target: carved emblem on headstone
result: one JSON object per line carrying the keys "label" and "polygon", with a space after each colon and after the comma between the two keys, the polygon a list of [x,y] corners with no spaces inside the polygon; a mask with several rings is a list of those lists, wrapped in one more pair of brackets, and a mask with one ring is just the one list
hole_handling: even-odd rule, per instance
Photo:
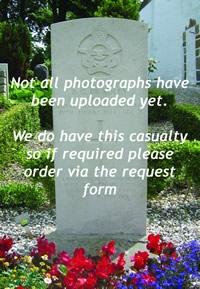
{"label": "carved emblem on headstone", "polygon": [[89,75],[98,76],[103,76],[110,75],[113,71],[118,65],[120,61],[122,50],[120,45],[118,41],[104,29],[101,26],[93,31],[93,33],[88,35],[82,40],[78,49],[78,53],[81,58],[81,63],[82,65]]}

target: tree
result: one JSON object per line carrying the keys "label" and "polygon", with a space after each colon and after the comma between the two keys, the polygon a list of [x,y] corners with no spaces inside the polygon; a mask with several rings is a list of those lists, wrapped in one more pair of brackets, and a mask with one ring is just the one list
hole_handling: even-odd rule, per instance
{"label": "tree", "polygon": [[49,57],[50,45],[50,25],[53,23],[79,18],[83,18],[96,16],[105,17],[112,17],[132,19],[138,20],[139,16],[139,8],[141,4],[139,0],[115,0],[117,1],[109,0],[0,0],[0,22],[15,23],[21,22],[27,25],[32,37],[33,43],[33,54],[37,54],[38,49],[37,44],[39,42],[44,44],[44,48],[43,51],[45,55],[45,59]]}
{"label": "tree", "polygon": [[8,63],[9,69],[9,78],[16,77],[14,78],[21,77],[22,79],[26,78],[26,74],[28,67],[29,69],[29,64],[31,56],[31,37],[28,29],[26,25],[20,21],[19,23],[1,23],[0,28],[0,62]]}
{"label": "tree", "polygon": [[136,0],[115,0],[117,1],[109,0],[103,0],[97,10],[94,14],[95,16],[100,17],[109,17],[124,18],[128,19],[137,20],[139,19],[139,11],[141,3],[140,1]]}
{"label": "tree", "polygon": [[57,22],[64,21],[68,19],[83,18],[90,17],[94,16],[94,12],[96,11],[98,6],[101,2],[101,0],[68,0],[70,1],[62,0],[48,0],[49,6],[51,8],[53,15],[53,23]]}
{"label": "tree", "polygon": [[53,16],[53,22],[57,22],[64,21],[68,19],[91,17],[95,16],[100,17],[112,17],[132,19],[139,20],[139,9],[141,4],[140,0],[115,0],[117,1],[109,0],[67,0],[69,1],[63,0],[48,0],[49,6],[51,8]]}
{"label": "tree", "polygon": [[42,33],[45,26],[49,26],[53,21],[52,13],[50,9],[48,7],[48,0],[1,0],[0,3],[0,22],[4,22],[4,21],[8,22],[17,23],[20,21],[24,23],[28,26],[30,32],[37,32],[38,34]]}

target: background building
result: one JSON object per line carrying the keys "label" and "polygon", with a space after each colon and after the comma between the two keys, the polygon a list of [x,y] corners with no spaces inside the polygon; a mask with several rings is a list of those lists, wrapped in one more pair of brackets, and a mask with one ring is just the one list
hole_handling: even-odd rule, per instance
{"label": "background building", "polygon": [[142,3],[142,8],[140,12],[140,19],[149,24],[151,30],[149,34],[149,57],[155,58],[158,62],[157,66],[158,70],[151,74],[150,77],[153,78],[160,76],[165,80],[170,79],[188,79],[191,84],[200,84],[200,0],[147,0]]}

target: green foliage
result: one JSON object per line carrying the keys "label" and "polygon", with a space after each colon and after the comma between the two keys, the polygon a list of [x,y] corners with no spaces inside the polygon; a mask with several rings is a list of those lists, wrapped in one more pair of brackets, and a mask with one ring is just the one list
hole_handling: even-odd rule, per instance
{"label": "green foliage", "polygon": [[46,59],[45,60],[45,64],[48,68],[49,72],[49,75],[51,75],[52,66],[51,61],[51,60],[52,59],[48,58]]}
{"label": "green foliage", "polygon": [[148,70],[149,74],[155,72],[153,71],[157,70],[157,61],[155,59],[151,58],[149,58],[148,61]]}
{"label": "green foliage", "polygon": [[55,0],[53,1],[48,1],[50,9],[52,10],[53,18],[53,22],[57,22],[64,21],[70,19],[93,17],[94,13],[97,9],[98,5],[100,5],[101,1],[102,0],[67,0],[69,1],[63,0]]}
{"label": "green foliage", "polygon": [[188,139],[192,140],[197,139],[195,140],[200,140],[200,106],[186,104],[182,104],[180,105],[176,105],[173,110],[171,118],[174,126],[174,129],[182,133],[188,133]]}
{"label": "green foliage", "polygon": [[166,152],[170,150],[174,152],[174,154],[171,159],[157,160],[159,159],[151,159],[151,157],[148,161],[148,166],[150,169],[155,168],[153,169],[161,168],[163,169],[168,168],[175,167],[175,178],[170,178],[159,177],[161,178],[154,177],[148,179],[148,195],[154,195],[169,185],[172,181],[177,184],[181,181],[186,181],[195,184],[200,184],[200,141],[187,141],[182,144],[176,141],[173,142],[164,142],[156,144],[149,144],[150,151],[164,151]]}
{"label": "green foliage", "polygon": [[52,23],[53,19],[52,18],[52,13],[48,6],[48,0],[22,0],[24,1],[18,0],[13,1],[7,0],[1,0],[0,3],[0,21],[3,21],[15,23],[19,21],[19,20],[27,24],[28,27],[31,32],[37,32],[37,39],[38,41],[42,39],[42,37],[45,32],[45,28]]}
{"label": "green foliage", "polygon": [[[46,26],[44,27],[50,26],[53,22],[53,16],[52,12],[49,8],[49,6],[44,4],[45,6],[41,7],[43,6],[38,7],[38,9],[35,13],[31,14],[34,16],[36,22],[39,27],[43,27]],[[47,2],[45,1],[43,0],[43,2]]]}
{"label": "green foliage", "polygon": [[35,67],[38,64],[42,64],[44,63],[49,69],[51,72],[51,60],[50,62],[51,54],[50,36],[50,32],[49,29],[46,33],[45,37],[43,37],[44,47],[38,47],[38,44],[33,42],[32,58],[30,66],[30,68],[33,72]]}
{"label": "green foliage", "polygon": [[136,0],[118,0],[114,1],[110,0],[103,0],[100,5],[99,5],[97,10],[94,15],[97,17],[107,17],[124,18],[128,19],[137,20],[139,19],[139,15],[140,1]]}
{"label": "green foliage", "polygon": [[47,198],[43,190],[37,185],[33,183],[27,183],[29,184],[21,183],[11,183],[0,187],[0,204],[5,207],[9,207],[24,206],[33,209],[40,207],[46,202],[47,202]]}
{"label": "green foliage", "polygon": [[[21,159],[21,164],[23,165],[24,169],[28,169],[29,168],[33,170],[33,169],[37,168],[41,169],[45,167],[46,166],[48,166],[48,169],[54,168],[54,163],[50,161],[51,157],[50,158],[49,160],[47,157],[47,151],[45,150],[43,151],[41,151],[41,155],[39,159],[32,159],[28,160],[24,155]],[[32,180],[37,183],[38,182],[42,183],[44,189],[46,194],[47,194],[51,204],[52,205],[56,204],[55,203],[55,183],[54,178],[50,177],[40,177],[38,173],[38,171],[36,175]],[[52,156],[52,152],[51,150],[51,154]]]}
{"label": "green foliage", "polygon": [[27,80],[29,80],[33,78],[34,78],[34,71],[30,69],[28,69],[27,72]]}
{"label": "green foliage", "polygon": [[[175,167],[175,178],[167,177],[152,177],[148,179],[148,196],[155,195],[162,190],[167,187],[173,182],[177,184],[181,183],[183,181],[187,181],[194,184],[200,184],[200,141],[192,141],[194,142],[187,141],[181,144],[177,141],[172,142],[168,142],[154,143],[149,144],[149,151],[164,151],[166,152],[170,150],[174,152],[174,154],[171,159],[167,159],[161,160],[157,159],[149,158],[148,162],[148,166],[149,170],[161,168],[162,169]],[[40,159],[36,160],[28,160],[24,159],[23,164],[24,168],[32,168],[30,169],[39,168],[44,168],[47,164],[49,169],[54,167],[54,163],[47,159],[47,151],[43,151]],[[48,177],[48,176],[43,178],[36,175],[35,181],[38,181],[42,183],[50,200],[53,205],[55,201],[55,191],[54,178]]]}
{"label": "green foliage", "polygon": [[39,118],[38,108],[34,107],[27,103],[16,105],[11,108],[0,115],[0,166],[4,166],[16,158],[16,153],[23,144],[19,141],[15,142],[14,139],[13,131],[26,130],[26,131],[34,134],[38,131],[40,127]]}
{"label": "green foliage", "polygon": [[[27,102],[31,103],[32,101],[33,95],[34,95],[40,99],[42,98],[46,98],[50,99],[52,95],[52,90],[50,87],[46,88],[41,88],[41,83],[39,80],[35,80],[34,83],[33,88],[30,87],[30,84],[26,89],[22,89],[21,84],[18,89],[16,85],[11,85],[10,88],[10,99],[14,100],[17,102]],[[45,106],[39,106],[39,114],[41,127],[44,128],[52,129],[53,125],[53,123],[52,106],[47,105]]]}
{"label": "green foliage", "polygon": [[52,106],[47,105],[45,106],[39,106],[39,111],[40,123],[42,128],[50,129],[50,131],[53,127],[53,115]]}
{"label": "green foliage", "polygon": [[182,153],[184,153],[183,157],[185,157],[185,161],[184,159],[185,165],[185,169],[186,179],[193,183],[197,185],[200,185],[200,143],[199,141],[195,141],[191,142],[187,141],[189,142],[186,142],[183,148],[184,152]]}
{"label": "green foliage", "polygon": [[44,63],[44,57],[45,59],[44,52],[41,50],[39,50],[33,57],[31,63],[31,68],[33,71],[36,65]]}
{"label": "green foliage", "polygon": [[[175,94],[171,92],[163,90],[153,89],[149,89],[148,96],[148,98],[156,98],[156,99],[160,96],[162,97],[162,101],[161,102],[162,106],[156,106],[158,105],[150,106],[148,108],[148,121],[149,123],[153,122],[157,122],[165,120],[169,120],[171,116],[171,112],[174,107],[175,103]],[[166,103],[166,106],[163,106],[164,103]]]}
{"label": "green foliage", "polygon": [[7,110],[8,109],[13,105],[12,101],[6,97],[2,95],[0,95],[0,110],[3,109]]}
{"label": "green foliage", "polygon": [[20,21],[25,24],[26,24],[31,34],[33,42],[33,51],[38,47],[38,42],[43,42],[46,49],[47,44],[46,37],[50,30],[50,26],[53,22],[53,13],[48,4],[49,0],[17,0],[13,1],[7,0],[0,0],[0,22],[6,22],[6,23],[10,22],[16,25]]}
{"label": "green foliage", "polygon": [[44,276],[41,272],[37,270],[33,270],[33,268],[28,264],[24,263],[17,266],[13,269],[5,269],[1,271],[0,278],[0,287],[3,288],[11,288],[15,289],[19,287],[20,288],[28,288],[43,289],[47,289],[48,287],[49,286],[44,283]]}
{"label": "green foliage", "polygon": [[58,269],[63,276],[66,276],[68,272],[68,270],[66,266],[62,264],[59,264]]}
{"label": "green foliage", "polygon": [[41,83],[39,80],[35,79],[34,81],[33,88],[29,85],[28,86],[26,89],[22,88],[21,83],[19,86],[14,84],[11,84],[10,87],[9,92],[10,90],[10,99],[15,100],[19,102],[31,102],[32,100],[33,95],[34,95],[40,99],[45,97],[46,98],[50,99],[52,95],[52,90],[50,87],[46,88],[41,88]]}
{"label": "green foliage", "polygon": [[20,223],[23,227],[24,226],[28,225],[28,220],[27,219],[23,219]]}
{"label": "green foliage", "polygon": [[16,77],[14,78],[21,77],[22,79],[26,78],[26,72],[29,66],[31,55],[31,37],[26,25],[21,22],[15,23],[3,22],[0,27],[0,62],[4,63],[8,63],[9,69],[9,78]]}

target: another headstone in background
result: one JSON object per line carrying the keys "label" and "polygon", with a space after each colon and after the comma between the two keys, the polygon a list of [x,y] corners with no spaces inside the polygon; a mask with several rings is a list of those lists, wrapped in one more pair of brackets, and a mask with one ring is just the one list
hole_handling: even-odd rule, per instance
{"label": "another headstone in background", "polygon": [[8,64],[4,63],[0,63],[0,95],[3,95],[7,97],[8,99],[9,95],[9,83],[8,68]]}
{"label": "another headstone in background", "polygon": [[[125,133],[126,137],[131,133],[147,133],[147,107],[141,111],[139,98],[145,99],[148,91],[143,88],[135,88],[130,91],[117,87],[109,92],[102,89],[90,89],[70,88],[64,93],[63,88],[64,80],[73,80],[76,76],[80,81],[94,79],[111,80],[136,80],[140,77],[144,82],[147,78],[147,46],[148,32],[147,25],[136,21],[122,19],[104,18],[91,18],[68,21],[52,25],[52,65],[53,77],[58,77],[60,86],[54,89],[53,93],[56,98],[65,97],[65,106],[54,106],[54,129],[55,139],[54,146],[59,149],[55,159],[55,168],[63,168],[63,174],[55,179],[56,187],[56,198],[57,232],[54,239],[57,243],[62,242],[62,246],[70,246],[77,246],[76,240],[86,237],[87,243],[93,238],[100,239],[104,237],[119,239],[121,238],[137,240],[146,234],[146,193],[147,189],[146,178],[142,180],[138,177],[123,177],[120,173],[122,168],[146,168],[147,162],[143,159],[136,159],[129,164],[126,159],[129,150],[147,149],[146,143],[137,141],[130,143],[127,139],[123,142],[113,141],[98,141],[98,132],[108,130],[112,133],[116,131]],[[117,93],[121,97],[129,98],[136,94],[136,102],[134,107],[105,107],[101,106],[93,107],[87,106],[81,109],[70,106],[70,97],[89,97],[90,93],[94,97],[114,97]],[[80,150],[108,150],[119,151],[123,146],[125,157],[120,161],[115,159],[111,161],[107,159],[99,160],[87,160],[83,163],[80,161],[71,159],[63,160],[63,151]],[[61,129],[68,133],[79,132],[80,134],[89,132],[93,133],[93,140],[89,142],[59,142]],[[88,195],[83,199],[84,186],[87,183],[98,188],[102,187],[117,186],[117,191],[115,195],[104,194]],[[108,169],[115,168],[119,169],[116,177],[104,177],[96,178],[91,174],[96,166],[101,167],[103,164]],[[69,177],[66,173],[68,168],[75,168],[79,165],[88,168],[90,172],[88,177]]]}
{"label": "another headstone in background", "polygon": [[35,66],[34,71],[35,75],[38,79],[38,80],[42,81],[46,79],[48,79],[49,75],[48,67],[44,64],[39,64]]}

